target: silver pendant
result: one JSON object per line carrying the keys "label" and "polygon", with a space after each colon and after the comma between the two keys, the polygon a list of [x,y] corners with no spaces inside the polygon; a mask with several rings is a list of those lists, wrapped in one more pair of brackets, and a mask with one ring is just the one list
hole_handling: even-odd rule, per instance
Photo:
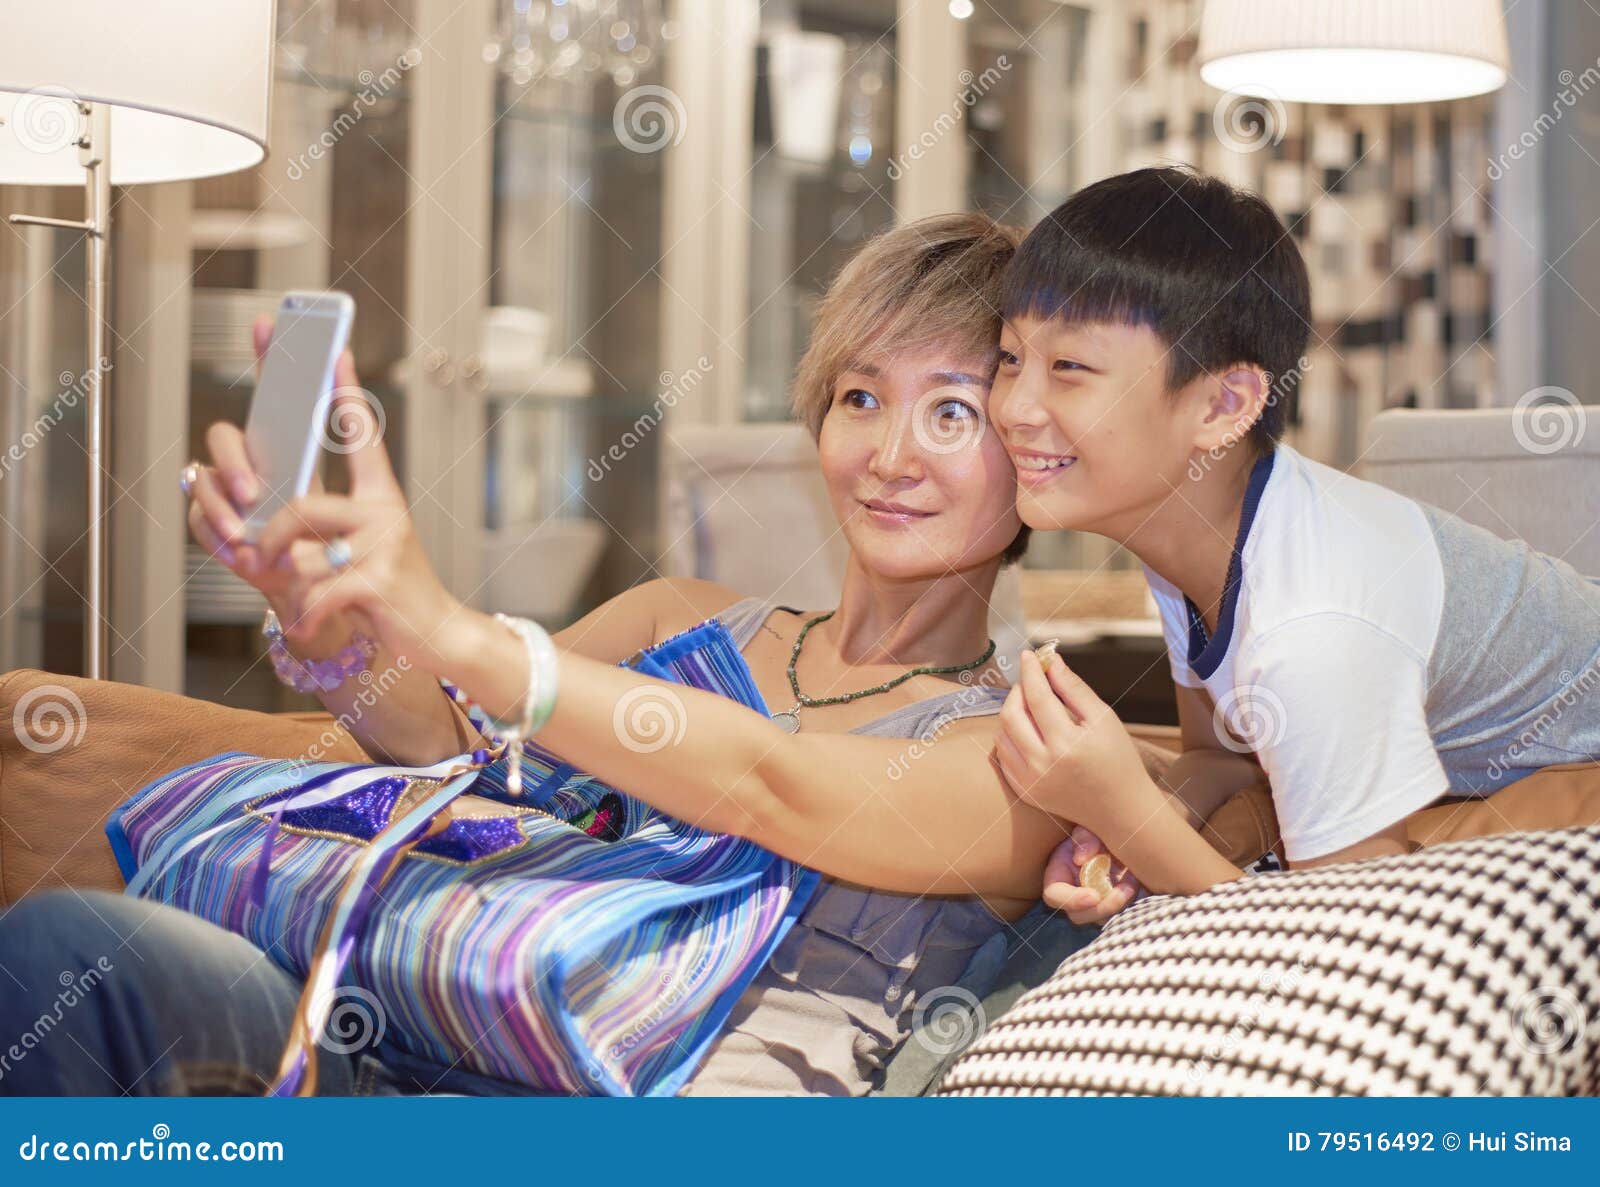
{"label": "silver pendant", "polygon": [[797,714],[791,711],[783,711],[772,715],[771,720],[788,734],[797,734],[800,728],[800,722]]}

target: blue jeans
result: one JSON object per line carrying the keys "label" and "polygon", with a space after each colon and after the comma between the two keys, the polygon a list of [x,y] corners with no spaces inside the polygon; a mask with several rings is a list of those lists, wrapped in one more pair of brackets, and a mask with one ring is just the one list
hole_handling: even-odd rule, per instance
{"label": "blue jeans", "polygon": [[[249,941],[176,908],[105,892],[61,890],[30,896],[0,914],[0,1044],[0,1095],[257,1095],[274,1079],[303,984]],[[352,1051],[337,1039],[358,1037],[330,1026],[334,1041],[317,1045],[318,1093],[327,1095],[516,1094],[526,1089],[423,1060],[381,1045]]]}

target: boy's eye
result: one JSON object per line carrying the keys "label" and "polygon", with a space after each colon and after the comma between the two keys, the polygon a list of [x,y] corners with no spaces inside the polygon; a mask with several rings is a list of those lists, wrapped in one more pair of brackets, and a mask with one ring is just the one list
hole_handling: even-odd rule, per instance
{"label": "boy's eye", "polygon": [[1081,364],[1075,361],[1067,359],[1058,359],[1054,365],[1055,369],[1059,371],[1064,371],[1085,370],[1086,368]]}
{"label": "boy's eye", "polygon": [[868,408],[876,406],[876,398],[870,393],[858,388],[851,388],[841,394],[840,401],[845,406],[856,408]]}
{"label": "boy's eye", "polygon": [[999,366],[1003,368],[1019,366],[1019,361],[1016,355],[1004,348],[1000,348],[998,352],[998,360]]}

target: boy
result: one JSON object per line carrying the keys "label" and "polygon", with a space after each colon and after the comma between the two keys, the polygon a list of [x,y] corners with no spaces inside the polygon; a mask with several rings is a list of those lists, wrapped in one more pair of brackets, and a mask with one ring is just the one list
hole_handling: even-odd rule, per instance
{"label": "boy", "polygon": [[[1139,772],[1116,718],[1063,664],[1024,659],[998,758],[1020,795],[1099,834],[1114,853],[1166,810],[1198,824],[1234,790],[1252,753],[1268,776],[1289,863],[1310,866],[1408,851],[1404,819],[1444,795],[1487,795],[1548,765],[1600,759],[1600,698],[1573,697],[1600,679],[1600,589],[1561,561],[1313,461],[1282,444],[1287,378],[1301,371],[1311,323],[1308,276],[1294,240],[1262,199],[1182,168],[1150,168],[1107,179],[1078,192],[1029,233],[1006,274],[1000,360],[989,411],[1018,470],[1020,518],[1032,528],[1093,531],[1119,542],[1142,560],[1163,620],[1185,747],[1169,781],[1181,802],[1173,805]],[[1115,894],[1102,904],[1102,919],[1127,901]]]}

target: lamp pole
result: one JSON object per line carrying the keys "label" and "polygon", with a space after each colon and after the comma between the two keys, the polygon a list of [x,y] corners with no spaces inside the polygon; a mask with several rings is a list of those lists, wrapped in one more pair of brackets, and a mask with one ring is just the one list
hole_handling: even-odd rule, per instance
{"label": "lamp pole", "polygon": [[13,213],[10,223],[74,229],[87,234],[85,291],[88,322],[88,365],[85,371],[88,497],[87,608],[85,620],[85,674],[92,679],[108,678],[109,640],[106,519],[108,510],[108,383],[109,357],[107,353],[111,202],[110,187],[110,106],[103,103],[78,102],[81,133],[77,143],[79,164],[85,169],[85,220],[76,221]]}

